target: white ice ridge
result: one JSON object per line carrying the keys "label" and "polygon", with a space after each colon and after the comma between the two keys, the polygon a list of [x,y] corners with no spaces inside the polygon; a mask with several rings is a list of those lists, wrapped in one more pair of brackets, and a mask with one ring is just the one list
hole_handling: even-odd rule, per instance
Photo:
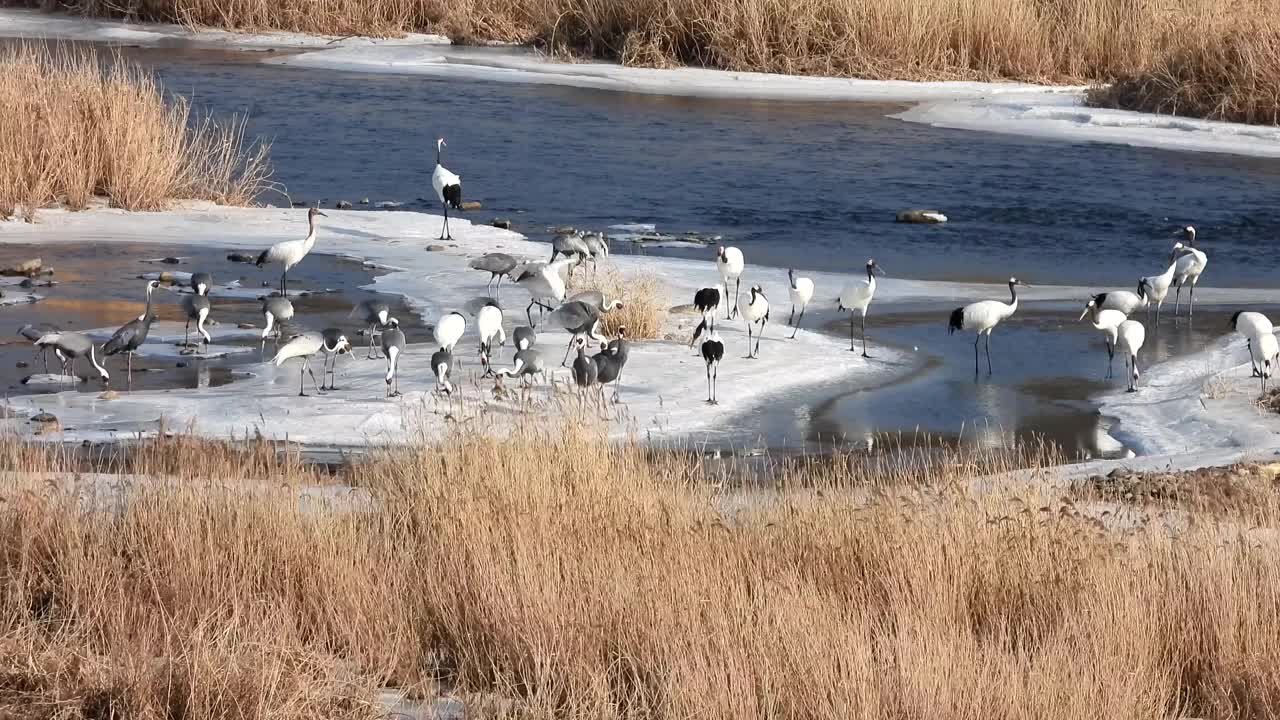
{"label": "white ice ridge", "polygon": [[1280,157],[1280,128],[1196,119],[1085,106],[1083,93],[1042,93],[923,103],[893,116],[903,120],[947,128],[1004,133],[1068,141],[1109,143],[1181,151],[1211,152],[1266,157]]}

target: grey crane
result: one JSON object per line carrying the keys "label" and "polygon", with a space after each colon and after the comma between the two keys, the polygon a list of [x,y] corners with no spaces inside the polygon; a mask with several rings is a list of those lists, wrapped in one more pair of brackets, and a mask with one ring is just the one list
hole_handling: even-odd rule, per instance
{"label": "grey crane", "polygon": [[273,295],[262,299],[261,309],[265,317],[265,324],[262,332],[260,350],[265,352],[265,341],[274,328],[277,347],[283,332],[283,326],[293,318],[295,310],[291,302],[284,296]]}
{"label": "grey crane", "polygon": [[536,343],[536,332],[532,327],[526,326],[519,326],[513,329],[512,337],[517,350],[525,350],[533,347]]}
{"label": "grey crane", "polygon": [[595,361],[598,369],[597,376],[598,381],[602,386],[609,383],[614,383],[614,394],[611,399],[616,403],[620,396],[620,378],[625,365],[629,357],[630,342],[626,339],[627,331],[626,326],[618,328],[618,337],[608,343],[604,350],[594,356]]}
{"label": "grey crane", "polygon": [[574,231],[570,233],[562,233],[555,236],[552,242],[553,251],[549,262],[554,262],[558,255],[575,255],[580,261],[584,261],[591,256],[591,251],[581,231]]}
{"label": "grey crane", "polygon": [[350,317],[359,319],[368,326],[367,333],[369,341],[367,359],[379,359],[375,343],[375,339],[388,324],[390,309],[388,303],[375,299],[359,302],[350,313]]}
{"label": "grey crane", "polygon": [[488,272],[491,276],[487,285],[487,289],[495,294],[499,294],[501,281],[503,277],[515,269],[518,263],[516,259],[507,253],[494,253],[486,254],[470,261],[468,265],[472,269]]}
{"label": "grey crane", "polygon": [[406,342],[404,334],[399,328],[399,320],[393,317],[388,319],[381,335],[381,341],[382,349],[388,363],[388,371],[385,377],[385,381],[387,385],[387,397],[395,397],[401,394],[398,388],[398,365],[400,356],[404,353]]}
{"label": "grey crane", "polygon": [[[574,343],[577,349],[577,355],[571,367],[573,380],[579,389],[580,407],[585,412],[586,400],[586,394],[591,387],[597,385],[598,377],[598,369],[594,357],[586,355],[587,342],[585,337],[577,336]],[[601,402],[603,398],[603,390],[600,394]]]}
{"label": "grey crane", "polygon": [[74,370],[74,361],[81,357],[88,357],[93,367],[98,373],[105,384],[109,384],[110,376],[106,368],[98,364],[93,343],[89,338],[79,333],[62,331],[47,334],[38,339],[35,344],[39,347],[52,347],[62,360],[62,375],[71,375]]}
{"label": "grey crane", "polygon": [[146,304],[144,313],[119,328],[103,346],[103,354],[107,357],[123,352],[127,353],[127,385],[131,390],[132,359],[136,351],[146,340],[152,324],[156,318],[152,310],[152,294],[159,286],[160,282],[153,280],[147,283],[145,291],[146,295]]}
{"label": "grey crane", "polygon": [[189,346],[189,332],[192,319],[196,321],[196,327],[206,348],[212,337],[204,327],[204,323],[211,312],[211,303],[206,291],[202,293],[198,292],[183,297],[183,306],[187,319],[184,331],[184,346]]}
{"label": "grey crane", "polygon": [[436,389],[448,396],[452,394],[454,387],[450,380],[450,376],[454,363],[452,349],[442,347],[436,350],[431,357],[431,366],[436,379]]}
{"label": "grey crane", "polygon": [[336,383],[336,370],[337,360],[340,355],[351,352],[352,347],[348,340],[339,328],[330,327],[321,331],[322,344],[319,351],[324,355],[321,390],[337,390]]}
{"label": "grey crane", "polygon": [[208,295],[213,286],[213,279],[211,274],[207,272],[198,272],[192,274],[190,280],[190,286],[195,294],[202,295]]}
{"label": "grey crane", "polygon": [[[61,328],[55,325],[48,323],[41,323],[37,324],[26,324],[19,328],[18,334],[34,344],[42,337],[48,334],[53,333],[61,332]],[[39,355],[43,361],[44,371],[48,373],[47,355],[52,346],[35,346],[35,355]]]}
{"label": "grey crane", "polygon": [[608,243],[603,233],[599,232],[590,232],[583,235],[582,239],[588,250],[592,266],[593,278],[597,268],[597,260],[601,258],[608,258],[610,252]]}
{"label": "grey crane", "polygon": [[536,349],[529,348],[516,351],[513,359],[513,368],[499,368],[494,374],[504,377],[519,377],[522,384],[534,375],[539,375],[545,377],[544,367],[541,355]]}
{"label": "grey crane", "polygon": [[562,367],[567,363],[569,354],[578,338],[584,336],[597,342],[603,347],[607,343],[606,339],[597,333],[602,313],[602,305],[607,308],[622,307],[621,302],[597,305],[577,300],[562,304],[551,315],[551,321],[571,333],[569,344],[562,362]]}

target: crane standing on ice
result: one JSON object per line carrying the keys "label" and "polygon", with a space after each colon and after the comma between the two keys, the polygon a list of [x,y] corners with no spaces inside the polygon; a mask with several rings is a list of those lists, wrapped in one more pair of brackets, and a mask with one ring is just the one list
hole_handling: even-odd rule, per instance
{"label": "crane standing on ice", "polygon": [[437,138],[436,163],[432,176],[432,185],[444,210],[444,222],[440,239],[452,239],[448,225],[448,211],[451,206],[456,210],[462,211],[462,191],[461,178],[446,168],[441,163],[441,151],[446,145],[444,138]]}
{"label": "crane standing on ice", "polygon": [[317,208],[311,208],[308,212],[308,222],[309,230],[307,236],[300,240],[283,241],[275,244],[260,254],[256,262],[257,267],[261,267],[269,263],[282,265],[283,269],[281,277],[280,292],[281,297],[287,297],[287,272],[304,259],[314,247],[317,235],[317,217],[328,217]]}

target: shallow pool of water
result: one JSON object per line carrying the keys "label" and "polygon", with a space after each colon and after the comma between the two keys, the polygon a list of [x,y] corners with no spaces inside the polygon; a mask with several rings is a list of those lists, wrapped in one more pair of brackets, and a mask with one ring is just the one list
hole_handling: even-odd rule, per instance
{"label": "shallow pool of water", "polygon": [[[24,379],[44,370],[30,343],[15,333],[24,324],[50,323],[71,331],[118,327],[141,314],[145,305],[144,273],[211,271],[216,285],[238,280],[243,288],[260,288],[263,296],[271,293],[278,281],[278,273],[227,260],[228,250],[143,244],[61,244],[50,247],[3,243],[0,247],[0,268],[39,256],[46,267],[53,267],[55,286],[33,288],[42,301],[0,308],[10,328],[8,337],[0,342],[0,381],[11,395],[71,388],[23,383]],[[399,297],[382,295],[361,289],[373,280],[374,271],[353,260],[314,253],[290,274],[290,291],[306,289],[313,294],[292,299],[296,310],[291,331],[317,331],[329,327],[341,327],[355,345],[360,346],[359,323],[348,317],[354,304],[375,296],[389,303],[393,313],[404,320],[404,330],[410,342],[425,341],[430,335]],[[264,322],[259,299],[221,296],[217,290],[211,293],[213,323],[208,328],[216,344],[249,348],[253,351],[218,358],[137,356],[134,361],[134,390],[211,387],[233,382],[237,369],[273,356],[274,344],[269,340],[263,353],[258,341],[237,328],[243,323],[261,328]],[[154,295],[154,308],[159,321],[186,322],[180,295],[161,288]],[[105,360],[115,388],[125,388],[125,358],[121,355]],[[97,380],[76,385],[81,392],[102,392],[103,386]],[[79,377],[95,376],[85,359],[74,365]],[[181,258],[179,265],[147,261],[166,257]],[[50,371],[58,372],[50,354]]]}

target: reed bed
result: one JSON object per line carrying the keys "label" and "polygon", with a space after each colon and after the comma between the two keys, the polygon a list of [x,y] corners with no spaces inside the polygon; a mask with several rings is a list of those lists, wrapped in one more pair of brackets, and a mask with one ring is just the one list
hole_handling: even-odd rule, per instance
{"label": "reed bed", "polygon": [[[944,462],[891,464],[838,454],[773,464],[769,486],[737,483],[703,455],[608,443],[591,430],[569,427],[553,434],[530,429],[499,440],[459,434],[442,444],[391,449],[341,474],[360,490],[321,505],[300,503],[296,464],[264,467],[258,452],[222,452],[207,478],[137,480],[109,488],[82,478],[75,491],[49,477],[72,461],[64,452],[14,446],[0,450],[4,476],[0,523],[0,714],[18,717],[374,718],[383,713],[373,702],[377,687],[392,684],[429,697],[444,692],[483,702],[486,714],[516,717],[1064,718],[1270,717],[1280,713],[1280,609],[1276,490],[1262,482],[1246,504],[1216,511],[1213,522],[1103,527],[1086,503],[1044,488],[1014,485],[979,497],[966,489],[976,473],[1000,469],[996,455],[955,456]],[[179,467],[201,444],[171,443],[161,467]]]}
{"label": "reed bed", "polygon": [[337,35],[393,35],[410,31],[442,32],[463,43],[496,40],[535,45],[557,54],[601,57],[644,66],[696,65],[738,70],[909,80],[994,79],[1079,83],[1121,81],[1116,92],[1097,96],[1102,104],[1256,122],[1276,122],[1275,8],[1272,0],[807,0],[741,0],[737,2],[694,0],[302,0],[65,0],[64,5],[83,14],[138,17],[201,26],[250,30],[275,29]]}
{"label": "reed bed", "polygon": [[175,199],[202,199],[232,205],[249,205],[266,188],[270,173],[266,144],[251,146],[245,142],[243,122],[234,118],[223,124],[208,118],[194,121],[186,99],[167,96],[151,75],[119,57],[104,61],[95,52],[35,43],[21,43],[0,48],[0,156],[6,159],[0,166],[0,219],[20,215],[30,221],[38,209],[56,203],[72,209],[84,209],[99,197],[105,197],[111,205],[131,210],[159,210]]}
{"label": "reed bed", "polygon": [[626,327],[628,337],[634,340],[654,339],[662,337],[664,323],[667,317],[669,292],[656,274],[649,272],[643,272],[627,275],[608,267],[586,269],[584,265],[576,269],[570,278],[568,295],[589,290],[601,291],[607,301],[617,301],[622,303],[622,308],[601,315],[600,331],[608,337],[614,337],[621,327]]}

